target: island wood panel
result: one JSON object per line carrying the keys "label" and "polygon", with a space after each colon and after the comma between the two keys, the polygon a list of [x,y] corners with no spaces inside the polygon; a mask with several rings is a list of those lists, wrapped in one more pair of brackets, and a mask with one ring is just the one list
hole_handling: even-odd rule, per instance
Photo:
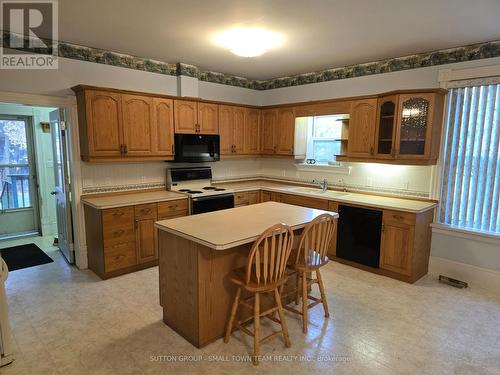
{"label": "island wood panel", "polygon": [[[159,237],[160,251],[159,255],[160,289],[164,322],[196,347],[201,348],[223,336],[234,296],[236,292],[236,285],[231,282],[228,277],[229,273],[236,268],[245,266],[247,257],[252,244],[246,244],[222,251],[217,251],[183,238],[160,230]],[[285,286],[284,294],[292,291],[295,286],[295,275],[291,275]],[[244,319],[250,316],[252,312],[240,306],[238,313],[238,319]],[[270,308],[274,301],[263,296],[261,304],[263,310]],[[242,298],[248,297],[246,293],[242,293]],[[284,301],[291,301],[291,296]]]}

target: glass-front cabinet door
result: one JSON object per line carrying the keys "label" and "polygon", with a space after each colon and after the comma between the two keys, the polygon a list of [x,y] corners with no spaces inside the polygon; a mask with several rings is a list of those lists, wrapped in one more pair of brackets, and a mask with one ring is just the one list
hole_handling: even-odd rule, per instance
{"label": "glass-front cabinet door", "polygon": [[378,158],[393,158],[395,150],[394,144],[395,138],[395,133],[398,116],[398,98],[397,94],[392,96],[386,96],[378,99],[377,118],[376,140],[375,144],[376,156]]}
{"label": "glass-front cabinet door", "polygon": [[399,120],[396,139],[396,158],[401,159],[419,159],[429,157],[430,151],[430,141],[434,101],[434,94],[405,94],[399,96]]}

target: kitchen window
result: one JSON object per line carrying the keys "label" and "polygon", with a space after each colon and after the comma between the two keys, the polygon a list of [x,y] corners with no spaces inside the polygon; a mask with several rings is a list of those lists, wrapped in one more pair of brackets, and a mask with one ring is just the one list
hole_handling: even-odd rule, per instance
{"label": "kitchen window", "polygon": [[308,122],[308,126],[307,159],[314,159],[318,163],[326,164],[335,161],[335,155],[341,154],[343,146],[342,143],[346,141],[347,137],[343,135],[343,121],[347,117],[344,115],[326,115],[322,116],[317,116],[309,117]]}
{"label": "kitchen window", "polygon": [[499,149],[500,127],[500,77],[487,82],[475,83],[471,81],[461,84],[457,83],[450,89],[449,98],[447,127],[444,140],[443,159],[442,164],[443,168],[439,220],[443,224],[462,229],[495,234],[500,234],[500,213],[499,209],[500,191],[500,154]]}

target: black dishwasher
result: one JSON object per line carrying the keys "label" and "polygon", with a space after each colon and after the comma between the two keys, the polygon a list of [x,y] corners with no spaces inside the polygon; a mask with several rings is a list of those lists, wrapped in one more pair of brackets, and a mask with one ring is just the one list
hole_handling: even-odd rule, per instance
{"label": "black dishwasher", "polygon": [[336,257],[352,261],[361,264],[377,268],[379,267],[380,249],[382,222],[382,212],[380,211],[348,206],[340,205],[338,210],[339,216],[337,238]]}

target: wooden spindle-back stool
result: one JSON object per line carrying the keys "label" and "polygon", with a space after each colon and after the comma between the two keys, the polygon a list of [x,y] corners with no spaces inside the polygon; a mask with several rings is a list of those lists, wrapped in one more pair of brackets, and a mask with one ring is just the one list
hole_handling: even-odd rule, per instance
{"label": "wooden spindle-back stool", "polygon": [[[326,265],[328,261],[327,252],[335,233],[338,215],[322,214],[317,217],[306,226],[303,231],[299,240],[295,258],[289,266],[297,273],[296,295],[295,299],[296,305],[302,295],[302,307],[301,311],[289,306],[284,306],[288,310],[303,316],[303,332],[307,334],[308,324],[308,309],[322,302],[324,310],[325,317],[329,317],[328,305],[320,270],[322,266]],[[307,290],[316,282],[319,287],[321,298],[317,298],[309,295]],[[316,278],[312,277],[312,272],[316,272]],[[315,301],[309,305],[309,300]],[[311,277],[308,277],[309,273]]]}
{"label": "wooden spindle-back stool", "polygon": [[[228,342],[234,326],[249,335],[254,337],[254,351],[253,364],[258,366],[259,344],[267,341],[282,333],[287,348],[291,345],[281,302],[280,287],[287,281],[286,268],[293,244],[293,232],[287,225],[277,224],[265,230],[253,245],[248,256],[246,266],[235,270],[230,275],[230,280],[235,283],[238,287],[227,325],[224,342]],[[260,316],[266,316],[281,325],[281,330],[260,339]],[[265,293],[273,293],[276,306],[260,312],[260,296]],[[253,315],[241,321],[235,321],[238,309],[241,304],[253,310]],[[253,317],[254,323],[254,333],[241,324],[249,322]],[[252,293],[249,298],[241,299],[242,290]],[[279,315],[279,320],[275,316],[276,310]],[[253,305],[248,302],[253,299]]]}

